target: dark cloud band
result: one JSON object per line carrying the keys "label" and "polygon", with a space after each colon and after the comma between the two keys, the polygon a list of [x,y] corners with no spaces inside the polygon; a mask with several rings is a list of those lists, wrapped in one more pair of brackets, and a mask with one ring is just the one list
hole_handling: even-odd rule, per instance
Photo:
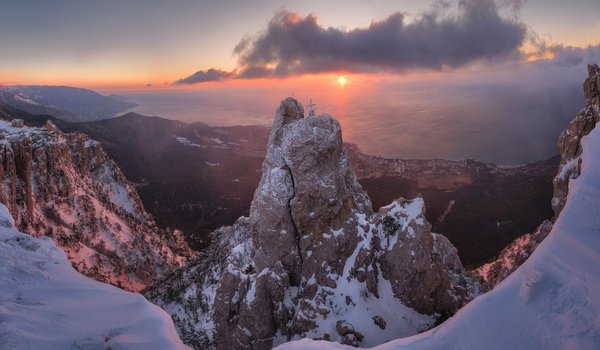
{"label": "dark cloud band", "polygon": [[198,71],[188,77],[175,81],[174,84],[177,85],[193,84],[212,81],[218,81],[231,78],[235,76],[237,72],[230,72],[222,70],[216,69],[212,69]]}
{"label": "dark cloud band", "polygon": [[526,27],[514,19],[502,18],[493,0],[459,0],[458,11],[451,13],[447,7],[440,6],[407,24],[405,15],[398,13],[393,14],[383,21],[373,22],[369,27],[347,31],[335,28],[321,26],[314,15],[302,17],[295,13],[283,11],[276,14],[265,31],[255,36],[243,39],[234,50],[239,60],[239,77],[245,78],[266,77],[279,77],[300,74],[341,71],[367,72],[372,71],[403,71],[415,69],[440,69],[444,67],[458,68],[479,59],[496,59],[500,56],[512,54],[524,43]]}

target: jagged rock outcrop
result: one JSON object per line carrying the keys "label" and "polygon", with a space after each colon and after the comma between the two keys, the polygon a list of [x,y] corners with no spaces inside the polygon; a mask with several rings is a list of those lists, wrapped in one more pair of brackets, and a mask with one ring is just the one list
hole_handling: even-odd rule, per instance
{"label": "jagged rock outcrop", "polygon": [[497,259],[476,269],[476,272],[480,275],[484,282],[484,289],[488,290],[492,289],[515,271],[518,267],[522,265],[538,246],[547,236],[551,230],[553,225],[551,220],[544,220],[534,232],[523,235],[516,239],[508,246],[502,250]]}
{"label": "jagged rock outcrop", "polygon": [[198,349],[265,349],[297,337],[321,338],[354,345],[370,346],[396,337],[414,334],[432,325],[436,315],[455,311],[472,298],[476,286],[465,272],[452,245],[444,237],[431,233],[431,226],[425,218],[424,202],[420,197],[410,200],[400,199],[374,213],[369,199],[358,183],[343,145],[340,124],[329,116],[304,116],[303,108],[295,99],[287,98],[279,106],[268,143],[262,178],[256,191],[248,218],[241,217],[234,225],[215,231],[213,245],[200,257],[193,260],[188,266],[162,281],[146,293],[147,297],[172,314],[183,340]]}
{"label": "jagged rock outcrop", "polygon": [[600,68],[596,64],[588,65],[588,77],[583,84],[584,96],[586,99],[586,104],[569,124],[568,128],[559,137],[558,145],[562,157],[561,160],[558,173],[554,180],[554,196],[552,200],[552,206],[555,213],[555,217],[557,217],[565,204],[568,192],[568,187],[569,179],[574,179],[579,176],[581,168],[581,139],[592,131],[595,126],[600,120]]}
{"label": "jagged rock outcrop", "polygon": [[182,266],[191,253],[179,232],[163,230],[157,227],[150,215],[146,213],[136,191],[115,163],[104,152],[100,144],[79,133],[64,134],[51,123],[42,128],[24,127],[12,127],[10,122],[0,121],[0,131],[4,137],[0,140],[0,202],[6,205],[15,219],[19,230],[35,236],[47,236],[53,239],[65,252],[76,269],[89,277],[133,291],[139,291],[177,267]]}

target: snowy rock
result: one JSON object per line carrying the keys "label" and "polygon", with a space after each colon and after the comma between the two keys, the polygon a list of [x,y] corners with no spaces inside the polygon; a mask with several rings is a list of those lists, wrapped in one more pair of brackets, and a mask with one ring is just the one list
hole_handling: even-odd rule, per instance
{"label": "snowy rock", "polygon": [[372,318],[374,323],[380,328],[383,330],[385,330],[387,324],[385,320],[380,316],[375,316]]}
{"label": "snowy rock", "polygon": [[89,277],[133,291],[139,291],[175,268],[183,265],[191,253],[179,232],[159,230],[150,214],[146,213],[137,192],[116,164],[105,153],[100,144],[79,133],[64,134],[51,123],[44,128],[24,127],[13,127],[10,122],[0,121],[0,129],[6,136],[0,143],[0,202],[4,203],[15,218],[18,229],[35,236],[46,236],[52,238],[66,253],[75,268]]}
{"label": "snowy rock", "polygon": [[24,121],[21,119],[13,119],[11,122],[11,127],[18,128],[20,128],[24,127]]}
{"label": "snowy rock", "polygon": [[[212,244],[189,262],[185,267],[177,270],[144,293],[147,298],[160,306],[171,315],[176,325],[181,338],[185,343],[196,349],[207,349],[216,345],[215,308],[217,291],[225,273],[238,273],[240,278],[247,281],[253,279],[256,275],[256,269],[251,258],[253,247],[247,218],[240,218],[234,225],[221,228],[213,232]],[[230,296],[233,301],[239,300],[240,294]]]}
{"label": "snowy rock", "polygon": [[533,233],[524,235],[518,238],[505,248],[501,252],[497,259],[478,268],[476,271],[484,281],[485,289],[491,289],[497,285],[511,274],[528,259],[534,251],[550,232],[553,225],[551,221],[545,220]]}
{"label": "snowy rock", "polygon": [[395,297],[414,309],[422,313],[431,314],[438,312],[456,312],[469,298],[469,286],[451,282],[451,273],[463,274],[464,270],[458,258],[456,250],[446,238],[431,233],[431,225],[426,221],[424,203],[422,198],[418,197],[411,201],[403,200],[397,200],[387,207],[382,207],[375,219],[375,224],[380,237],[376,242],[380,242],[381,247],[376,250],[379,264],[383,278],[390,281]]}
{"label": "snowy rock", "polygon": [[425,220],[423,199],[398,200],[374,214],[368,197],[359,184],[343,144],[339,122],[328,115],[304,117],[304,109],[295,99],[287,98],[279,106],[268,142],[262,177],[254,197],[248,218],[240,218],[234,225],[215,231],[213,244],[206,253],[175,274],[184,280],[170,276],[145,294],[172,315],[183,340],[198,349],[269,349],[274,345],[300,337],[327,339],[357,346],[372,346],[400,335],[411,335],[430,327],[439,313],[453,312],[471,299],[472,282],[466,274],[454,249],[448,241],[431,233],[431,225]]}
{"label": "snowy rock", "polygon": [[363,334],[355,330],[354,326],[346,321],[342,320],[338,320],[336,323],[336,330],[338,334],[342,337],[340,342],[343,344],[355,346],[359,346],[362,341],[364,337]]}
{"label": "snowy rock", "polygon": [[586,100],[586,104],[569,124],[568,128],[559,136],[558,146],[562,157],[559,168],[559,172],[553,181],[554,185],[554,197],[552,200],[552,206],[557,218],[564,206],[568,192],[568,184],[570,179],[574,179],[579,176],[581,169],[581,160],[580,156],[582,151],[581,143],[581,139],[591,131],[600,120],[600,68],[596,64],[588,65],[588,71],[589,75],[583,84],[584,94]]}

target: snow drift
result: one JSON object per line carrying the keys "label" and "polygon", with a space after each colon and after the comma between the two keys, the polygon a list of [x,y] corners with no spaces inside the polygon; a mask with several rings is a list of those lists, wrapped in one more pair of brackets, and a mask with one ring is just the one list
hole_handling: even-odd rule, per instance
{"label": "snow drift", "polygon": [[124,291],[112,286],[85,277],[74,270],[64,253],[48,237],[36,238],[16,231],[13,219],[4,205],[0,204],[0,349],[8,349],[188,349],[178,337],[172,322],[166,313],[140,295]]}

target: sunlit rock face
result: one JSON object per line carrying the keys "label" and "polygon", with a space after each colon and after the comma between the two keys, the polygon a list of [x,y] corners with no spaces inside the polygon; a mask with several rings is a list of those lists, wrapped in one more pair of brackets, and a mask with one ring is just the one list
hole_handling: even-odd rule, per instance
{"label": "sunlit rock face", "polygon": [[413,335],[431,326],[439,314],[453,312],[470,300],[476,287],[464,270],[452,245],[442,236],[433,233],[426,219],[423,199],[419,197],[412,200],[399,199],[374,214],[368,197],[359,184],[343,146],[340,124],[328,115],[304,117],[304,109],[295,99],[287,98],[278,108],[267,146],[261,181],[256,191],[248,218],[240,218],[234,225],[215,231],[213,245],[200,257],[174,275],[164,280],[145,295],[172,314],[184,341],[197,348],[240,349],[265,349],[298,337],[326,339],[353,345],[371,346],[399,336]]}
{"label": "sunlit rock face", "polygon": [[167,231],[158,228],[150,215],[146,213],[135,188],[128,180],[113,160],[108,157],[99,143],[80,133],[64,134],[51,123],[41,128],[27,127],[19,123],[0,120],[0,202],[6,205],[16,221],[18,229],[35,236],[49,236],[66,253],[74,267],[86,276],[133,291],[139,291],[174,269],[183,265],[191,253],[179,232]]}
{"label": "sunlit rock face", "polygon": [[544,220],[533,233],[526,234],[514,240],[511,244],[504,248],[496,259],[479,267],[476,271],[483,280],[484,289],[492,289],[505,279],[524,263],[539,245],[548,235],[553,227],[553,223],[549,220]]}
{"label": "sunlit rock face", "polygon": [[557,218],[565,204],[568,191],[568,185],[569,179],[574,179],[579,176],[581,169],[581,139],[592,131],[600,119],[600,68],[595,64],[593,65],[588,65],[588,77],[583,84],[584,94],[586,101],[585,105],[571,122],[566,130],[559,136],[558,146],[562,157],[558,173],[554,180],[554,197],[552,200],[552,206]]}

